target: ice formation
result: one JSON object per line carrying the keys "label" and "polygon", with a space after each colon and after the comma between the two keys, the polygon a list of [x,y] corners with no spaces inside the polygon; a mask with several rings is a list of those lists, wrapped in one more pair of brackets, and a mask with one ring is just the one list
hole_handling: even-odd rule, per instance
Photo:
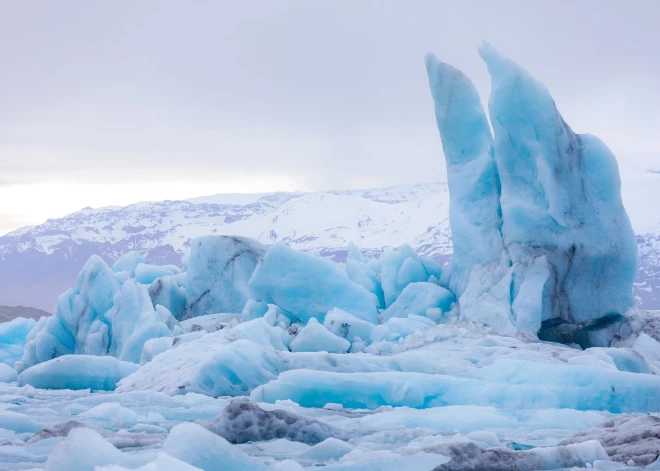
{"label": "ice formation", "polygon": [[191,317],[222,312],[240,312],[249,298],[248,283],[258,263],[266,253],[266,247],[254,240],[245,237],[225,236],[207,236],[192,240],[190,254],[188,260],[188,276],[186,293],[187,305],[187,316]]}
{"label": "ice formation", "polygon": [[215,236],[195,238],[181,268],[148,264],[139,252],[126,253],[110,267],[98,256],[86,262],[75,286],[61,296],[53,315],[37,322],[19,319],[0,327],[0,468],[66,471],[324,470],[533,471],[541,469],[660,469],[657,455],[660,405],[660,330],[653,314],[635,312],[630,292],[635,256],[628,219],[620,201],[616,163],[607,149],[595,137],[574,134],[559,115],[546,89],[526,72],[485,44],[480,51],[491,73],[493,92],[489,108],[494,137],[474,86],[464,74],[430,56],[426,63],[448,170],[455,251],[452,263],[444,267],[404,245],[371,260],[350,244],[345,266],[277,244],[268,247],[245,237]]}
{"label": "ice formation", "polygon": [[313,317],[322,321],[326,313],[333,308],[339,308],[362,319],[375,323],[377,314],[377,297],[363,287],[351,281],[346,272],[334,264],[319,257],[296,251],[279,242],[271,247],[250,280],[249,286],[257,300],[277,305],[287,313],[292,319],[306,322]]}
{"label": "ice formation", "polygon": [[447,158],[451,200],[450,221],[454,235],[454,261],[447,278],[458,296],[462,316],[492,325],[500,331],[539,331],[544,321],[555,319],[574,324],[615,316],[624,316],[633,308],[632,287],[637,259],[635,238],[620,197],[620,181],[615,157],[598,138],[586,134],[576,135],[563,120],[546,88],[526,71],[484,43],[479,50],[491,75],[490,119],[494,132],[493,140],[475,88],[461,72],[431,56],[427,57],[427,66],[439,130]]}

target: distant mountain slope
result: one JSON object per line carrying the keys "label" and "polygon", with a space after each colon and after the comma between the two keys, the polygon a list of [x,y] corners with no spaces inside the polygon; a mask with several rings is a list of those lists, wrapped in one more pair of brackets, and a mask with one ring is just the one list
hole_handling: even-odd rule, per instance
{"label": "distant mountain slope", "polygon": [[5,322],[11,321],[15,318],[20,317],[29,318],[37,320],[41,317],[50,315],[50,313],[42,310],[30,307],[18,306],[0,306],[0,323]]}
{"label": "distant mountain slope", "polygon": [[[73,285],[80,268],[90,255],[97,253],[110,262],[127,251],[139,249],[151,262],[180,264],[181,255],[187,250],[191,238],[212,234],[232,234],[253,237],[267,244],[283,241],[300,250],[313,252],[340,261],[344,259],[347,244],[352,241],[369,253],[376,255],[388,248],[408,243],[421,253],[446,260],[450,257],[452,249],[448,217],[449,196],[446,183],[431,183],[375,189],[302,193],[272,193],[257,195],[216,195],[183,201],[141,202],[123,208],[85,209],[60,219],[54,219],[38,226],[20,229],[0,238],[0,303],[11,305],[30,305],[51,311],[59,294]],[[660,175],[647,173],[634,185],[624,186],[624,199],[638,236],[640,251],[640,267],[636,293],[646,309],[660,308],[660,213],[651,206],[653,201],[660,201]]]}

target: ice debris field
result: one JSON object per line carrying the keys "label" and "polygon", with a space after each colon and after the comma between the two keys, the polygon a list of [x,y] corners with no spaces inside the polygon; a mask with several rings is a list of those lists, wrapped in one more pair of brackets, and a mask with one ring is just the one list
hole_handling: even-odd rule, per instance
{"label": "ice debris field", "polygon": [[211,236],[196,238],[183,262],[184,268],[149,265],[139,253],[126,253],[111,267],[95,255],[85,264],[75,286],[60,296],[53,315],[36,322],[20,318],[0,326],[0,469],[44,469],[48,471],[145,471],[360,470],[451,470],[660,469],[660,318],[657,312],[639,312],[631,294],[637,259],[635,238],[621,200],[618,168],[614,156],[596,136],[575,134],[563,120],[546,88],[526,71],[484,43],[479,51],[493,79],[488,119],[473,83],[461,72],[430,55],[425,62],[448,169],[455,258],[444,267],[404,246],[369,260],[352,244],[345,264],[337,264],[278,243],[269,248],[247,237]]}

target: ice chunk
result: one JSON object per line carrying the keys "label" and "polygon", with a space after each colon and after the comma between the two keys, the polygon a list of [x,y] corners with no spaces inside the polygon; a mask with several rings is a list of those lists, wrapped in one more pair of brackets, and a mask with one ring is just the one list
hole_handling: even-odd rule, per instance
{"label": "ice chunk", "polygon": [[[450,269],[443,272],[443,278],[458,297],[462,317],[487,324],[502,333],[537,332],[543,322],[554,318],[577,324],[613,315],[623,316],[633,307],[632,284],[636,268],[636,242],[620,197],[620,182],[615,158],[602,142],[590,135],[576,135],[563,120],[545,87],[514,63],[485,43],[479,50],[488,67],[493,82],[489,110],[495,136],[494,144],[475,88],[461,72],[429,55],[427,65],[438,125],[446,155],[451,199],[450,220],[454,237],[454,256]],[[609,346],[614,327],[589,333],[588,346]]]}
{"label": "ice chunk", "polygon": [[120,422],[123,424],[136,424],[139,420],[139,416],[133,411],[116,402],[105,402],[107,403],[100,404],[80,414],[80,417],[86,417],[106,419],[112,419]]}
{"label": "ice chunk", "polygon": [[115,262],[112,267],[113,271],[118,272],[127,272],[131,277],[135,276],[135,270],[139,264],[146,264],[148,263],[145,257],[136,251],[131,251],[119,257]]}
{"label": "ice chunk", "polygon": [[435,322],[427,318],[411,314],[405,318],[397,317],[393,317],[389,319],[383,324],[376,326],[371,335],[371,341],[375,342],[383,340],[394,341],[407,336],[419,330],[422,331],[435,326]]}
{"label": "ice chunk", "polygon": [[283,439],[314,445],[331,437],[343,437],[344,433],[337,429],[317,420],[311,419],[282,410],[265,410],[246,399],[237,399],[230,403],[218,416],[201,425],[232,443],[244,443]]}
{"label": "ice chunk", "polygon": [[317,321],[316,318],[311,318],[308,323],[289,344],[290,350],[294,352],[318,352],[323,351],[331,353],[346,353],[349,349],[351,345],[345,338],[335,335]]}
{"label": "ice chunk", "polygon": [[257,241],[246,237],[230,236],[208,236],[195,239],[191,243],[191,249],[188,261],[188,282],[186,290],[187,308],[185,317],[192,317],[221,312],[231,312],[238,313],[243,309],[249,296],[248,283],[258,263],[263,257],[266,252],[266,247]]}
{"label": "ice chunk", "polygon": [[383,453],[374,452],[368,453],[357,453],[354,451],[342,457],[339,463],[335,463],[327,465],[323,469],[329,471],[389,471],[412,470],[440,470],[439,466],[448,461],[450,459],[442,454],[428,453],[419,453],[411,455],[403,456],[393,453],[388,453],[383,456]]}
{"label": "ice chunk", "polygon": [[[491,76],[490,118],[495,134],[495,154],[501,182],[502,232],[512,263],[518,267],[512,287],[514,306],[528,275],[543,277],[543,281],[535,284],[534,291],[542,294],[536,309],[542,316],[541,320],[559,318],[576,323],[597,319],[612,313],[624,314],[633,307],[632,286],[636,271],[637,245],[629,220],[621,201],[619,174],[615,157],[598,138],[586,134],[576,135],[561,117],[547,89],[526,71],[484,42],[479,51],[487,65]],[[536,274],[541,265],[545,267],[543,273]]]}
{"label": "ice chunk", "polygon": [[180,325],[185,332],[193,332],[202,329],[210,333],[235,325],[240,320],[241,316],[240,314],[228,313],[218,313],[192,318],[181,322]]}
{"label": "ice chunk", "polygon": [[574,467],[574,466],[585,467],[588,462],[590,464],[597,460],[609,460],[608,456],[599,441],[594,440],[576,444],[553,447],[541,447],[531,450],[530,453],[537,455],[543,460],[543,469],[554,469]]}
{"label": "ice chunk", "polygon": [[[135,373],[121,381],[117,391],[153,390],[174,394],[193,392],[214,396],[245,395],[258,386],[274,379],[282,372],[291,369],[304,369],[345,372],[359,372],[412,371],[430,373],[462,372],[474,368],[473,364],[454,355],[437,358],[433,355],[420,355],[416,352],[403,352],[395,355],[377,356],[362,354],[345,355],[320,352],[292,353],[282,346],[281,350],[275,350],[277,331],[286,334],[277,327],[268,326],[261,318],[230,329],[224,329],[204,336],[191,342],[176,346],[157,356],[150,362],[145,364]],[[406,321],[407,319],[394,318],[390,321]],[[418,318],[423,321],[433,324],[428,318]]]}
{"label": "ice chunk", "polygon": [[163,445],[163,451],[170,455],[205,471],[266,471],[270,468],[250,457],[221,437],[196,424],[190,423],[184,423],[174,427]]}
{"label": "ice chunk", "polygon": [[385,405],[425,408],[446,405],[478,405],[529,409],[534,408],[569,408],[583,410],[608,410],[614,412],[660,411],[660,398],[657,394],[660,378],[650,375],[645,375],[573,365],[544,364],[541,369],[537,363],[515,360],[500,360],[490,365],[457,377],[416,373],[336,373],[295,370],[281,373],[277,379],[255,389],[251,394],[252,401],[272,402],[289,399],[305,407],[320,407],[328,403],[339,403],[348,408],[375,408]]}
{"label": "ice chunk", "polygon": [[250,287],[258,300],[277,305],[292,317],[305,323],[311,318],[316,318],[322,321],[326,313],[336,307],[375,324],[377,313],[377,300],[375,295],[349,279],[346,273],[337,265],[314,255],[298,252],[281,243],[273,245],[255,271],[250,281]]}
{"label": "ice chunk", "polygon": [[100,355],[107,352],[109,337],[109,328],[103,315],[112,307],[115,294],[120,290],[121,285],[115,274],[99,256],[92,256],[86,263],[78,277],[76,288],[69,290],[60,296],[54,315],[48,318],[42,319],[30,333],[21,362],[16,365],[19,371],[41,362],[63,355],[78,353],[94,355]]}
{"label": "ice chunk", "polygon": [[552,429],[558,429],[579,430],[593,427],[601,423],[607,417],[607,413],[592,411],[581,411],[570,409],[554,409],[522,410],[500,409],[488,406],[462,405],[445,406],[419,410],[407,408],[397,408],[367,415],[360,419],[361,426],[369,429],[384,430],[393,429],[398,427],[417,428],[425,428],[450,432],[457,431],[461,433],[468,434],[485,429],[529,429],[533,430]]}
{"label": "ice chunk", "polygon": [[8,365],[4,363],[0,363],[0,382],[8,383],[12,382],[16,382],[18,379],[18,375],[15,369]]}
{"label": "ice chunk", "polygon": [[155,280],[162,277],[166,277],[173,276],[174,272],[167,267],[143,263],[139,263],[135,269],[135,279],[138,283],[151,285]]}
{"label": "ice chunk", "polygon": [[109,353],[120,360],[139,363],[143,348],[146,341],[153,338],[171,337],[172,334],[166,322],[171,314],[165,313],[165,324],[154,308],[148,293],[147,287],[129,279],[124,283],[120,292],[116,297],[114,307],[104,316],[112,326],[112,340],[110,346]]}
{"label": "ice chunk", "polygon": [[338,460],[345,455],[353,450],[355,448],[344,441],[334,438],[328,438],[323,441],[315,445],[297,456],[299,460],[303,461],[320,462],[324,462],[332,460]]}
{"label": "ice chunk", "polygon": [[14,364],[22,357],[27,337],[30,331],[36,324],[36,320],[18,317],[8,322],[4,322],[0,324],[0,362],[13,367]]}
{"label": "ice chunk", "polygon": [[325,317],[324,326],[330,331],[337,336],[342,337],[350,341],[357,337],[363,340],[368,341],[375,327],[372,323],[360,319],[344,311],[334,308]]}
{"label": "ice chunk", "polygon": [[359,250],[353,243],[349,243],[346,264],[346,271],[350,280],[362,286],[378,298],[378,307],[384,307],[385,303],[381,284],[377,275],[367,263],[364,257]]}
{"label": "ice chunk", "polygon": [[417,282],[409,284],[403,289],[398,297],[381,315],[384,321],[394,317],[408,317],[409,314],[414,314],[420,316],[425,316],[428,309],[440,308],[444,314],[451,310],[451,306],[455,301],[455,297],[451,292],[444,288],[435,284],[426,282]]}
{"label": "ice chunk", "polygon": [[389,307],[397,298],[403,289],[410,283],[427,281],[430,275],[425,269],[421,259],[413,249],[409,245],[405,244],[392,251],[386,252],[380,257],[379,262],[381,270],[380,276],[385,303],[385,307]]}
{"label": "ice chunk", "polygon": [[94,471],[101,466],[113,464],[134,468],[144,463],[144,458],[123,453],[105,440],[95,430],[88,428],[76,428],[70,431],[69,436],[54,448],[44,466],[44,471]]}
{"label": "ice chunk", "polygon": [[152,360],[155,356],[168,350],[172,346],[173,342],[173,337],[159,337],[147,340],[144,344],[141,355],[140,360],[140,365],[147,363]]}
{"label": "ice chunk", "polygon": [[641,332],[633,344],[633,348],[644,356],[646,360],[656,365],[660,368],[660,342],[659,342],[645,333]]}
{"label": "ice chunk", "polygon": [[37,388],[46,389],[71,389],[114,390],[118,381],[138,370],[138,365],[128,362],[120,361],[113,357],[84,355],[65,355],[28,368],[19,375],[19,386],[28,384]]}
{"label": "ice chunk", "polygon": [[[158,453],[155,460],[135,470],[136,471],[203,471],[199,468],[195,467],[183,461],[177,459],[165,453]],[[133,468],[128,468],[116,465],[109,465],[107,466],[96,467],[96,471],[132,471]]]}
{"label": "ice chunk", "polygon": [[[453,246],[453,258],[449,270],[445,270],[449,288],[460,298],[470,280],[471,272],[479,267],[498,264],[504,247],[501,233],[500,202],[500,179],[495,160],[494,146],[489,124],[477,91],[470,79],[457,69],[440,61],[434,55],[427,55],[426,64],[435,110],[436,119],[446,160],[450,201],[449,212]],[[477,301],[467,298],[462,303]]]}
{"label": "ice chunk", "polygon": [[646,466],[653,462],[660,452],[660,418],[652,415],[644,415],[636,417],[624,416],[615,417],[595,427],[579,432],[572,437],[561,441],[561,445],[586,442],[596,440],[603,446],[611,460],[624,463],[631,459],[639,466]]}
{"label": "ice chunk", "polygon": [[44,426],[36,421],[36,420],[24,414],[6,410],[0,410],[0,428],[20,433],[36,432]]}
{"label": "ice chunk", "polygon": [[165,276],[154,280],[149,287],[148,292],[154,306],[160,305],[168,309],[175,319],[180,319],[186,308],[186,296],[185,289],[179,285],[175,276]]}

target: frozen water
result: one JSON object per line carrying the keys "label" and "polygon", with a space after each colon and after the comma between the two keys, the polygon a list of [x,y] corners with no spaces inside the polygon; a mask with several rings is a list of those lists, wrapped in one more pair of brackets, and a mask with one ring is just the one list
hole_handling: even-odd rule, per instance
{"label": "frozen water", "polygon": [[350,408],[375,408],[387,405],[405,406],[419,408],[469,404],[528,409],[536,407],[587,410],[607,410],[613,412],[638,412],[647,411],[660,412],[660,378],[652,375],[636,374],[583,366],[546,364],[540,369],[536,363],[517,360],[501,360],[460,376],[449,376],[402,372],[391,373],[343,373],[297,370],[282,372],[277,379],[255,389],[250,395],[253,401],[273,402],[288,399],[307,407],[321,407],[328,403],[337,403]]}
{"label": "frozen water", "polygon": [[138,365],[118,360],[114,357],[83,355],[65,355],[28,368],[21,373],[18,381],[20,385],[30,385],[38,388],[49,389],[73,389],[114,390],[119,380],[138,370]]}
{"label": "frozen water", "polygon": [[173,428],[163,446],[163,451],[170,455],[206,471],[266,471],[268,467],[234,447],[223,438],[196,424],[189,423],[178,425]]}
{"label": "frozen water", "polygon": [[138,283],[151,285],[156,279],[163,277],[170,277],[174,275],[174,272],[168,267],[149,264],[143,263],[139,263],[135,269],[135,279]]}
{"label": "frozen water", "polygon": [[331,262],[316,256],[296,251],[284,244],[278,243],[273,245],[255,271],[250,281],[250,288],[259,301],[275,304],[289,314],[292,320],[296,319],[305,323],[312,317],[322,321],[327,312],[334,308],[339,308],[362,319],[375,323],[377,314],[377,297],[362,286],[351,281],[344,270]]}
{"label": "frozen water", "polygon": [[23,357],[17,366],[19,371],[41,362],[50,360],[58,356],[77,353],[99,355],[107,352],[109,331],[105,314],[113,305],[114,296],[121,290],[121,283],[115,274],[99,256],[92,256],[84,266],[78,278],[76,288],[69,290],[60,296],[53,316],[41,319],[28,336]]}
{"label": "frozen water", "polygon": [[176,319],[180,319],[185,311],[187,302],[185,289],[176,281],[179,277],[171,276],[166,276],[155,279],[149,287],[148,292],[154,306],[160,305],[166,308]]}
{"label": "frozen water", "polygon": [[0,362],[13,367],[16,362],[22,357],[27,337],[31,329],[36,325],[36,321],[32,319],[20,318],[20,317],[0,324]]}
{"label": "frozen water", "polygon": [[382,314],[382,319],[387,320],[393,317],[408,317],[409,314],[414,314],[420,316],[426,316],[429,309],[440,309],[442,315],[436,316],[437,320],[450,311],[455,299],[454,295],[446,289],[433,283],[423,282],[415,282],[407,285],[401,292],[397,298]]}
{"label": "frozen water", "polygon": [[582,431],[570,438],[563,440],[562,444],[578,443],[590,440],[596,440],[603,445],[608,455],[611,459],[621,463],[625,463],[632,459],[637,466],[645,466],[655,461],[660,453],[660,417],[648,415],[634,417],[620,416],[607,421],[596,427]]}
{"label": "frozen water", "polygon": [[0,382],[5,382],[5,383],[18,381],[18,374],[14,368],[4,363],[0,363]]}
{"label": "frozen water", "polygon": [[131,251],[124,254],[118,258],[115,262],[112,267],[113,271],[118,272],[127,272],[131,276],[135,276],[135,270],[139,264],[146,264],[148,263],[146,259],[143,255],[136,251]]}
{"label": "frozen water", "polygon": [[[167,309],[160,306],[158,311],[154,308],[148,293],[148,288],[132,280],[128,280],[123,285],[120,291],[115,297],[114,306],[105,316],[111,326],[111,340],[108,353],[123,361],[139,363],[145,342],[151,339],[172,336],[171,328],[176,322]],[[104,346],[101,351],[109,348]]]}
{"label": "frozen water", "polygon": [[421,258],[417,254],[409,245],[405,244],[395,250],[383,254],[378,261],[380,269],[380,278],[384,297],[385,307],[389,307],[397,298],[403,289],[410,283],[427,281],[433,273],[428,273]]}
{"label": "frozen water", "polygon": [[331,332],[337,336],[342,337],[352,342],[357,337],[363,340],[368,341],[375,327],[375,325],[367,321],[365,321],[341,310],[335,308],[328,313],[325,317],[324,326]]}
{"label": "frozen water", "polygon": [[249,296],[248,283],[257,265],[266,252],[266,247],[255,240],[246,237],[230,236],[206,236],[195,239],[191,242],[191,251],[187,262],[188,266],[186,294],[187,306],[186,316],[191,317],[222,312],[241,312]]}
{"label": "frozen water", "polygon": [[314,445],[331,437],[343,437],[344,433],[322,422],[283,410],[265,410],[247,400],[235,400],[226,407],[217,417],[203,424],[208,429],[232,443],[258,442],[284,438],[288,440]]}
{"label": "frozen water", "polygon": [[[540,331],[543,321],[557,318],[572,323],[581,323],[615,314],[624,315],[633,308],[632,285],[636,268],[636,242],[620,196],[620,181],[615,158],[601,141],[590,135],[576,135],[564,122],[546,88],[521,67],[485,44],[479,49],[491,75],[490,117],[495,136],[493,140],[475,88],[461,72],[431,56],[426,60],[438,125],[446,155],[451,199],[450,218],[455,243],[452,267],[443,274],[443,279],[458,296],[462,317],[494,326],[499,332]],[[616,332],[607,332],[607,344]]]}
{"label": "frozen water", "polygon": [[292,352],[318,352],[341,353],[346,353],[352,344],[344,338],[336,335],[320,324],[315,318],[311,318],[308,323],[297,335],[290,343],[289,347]]}

